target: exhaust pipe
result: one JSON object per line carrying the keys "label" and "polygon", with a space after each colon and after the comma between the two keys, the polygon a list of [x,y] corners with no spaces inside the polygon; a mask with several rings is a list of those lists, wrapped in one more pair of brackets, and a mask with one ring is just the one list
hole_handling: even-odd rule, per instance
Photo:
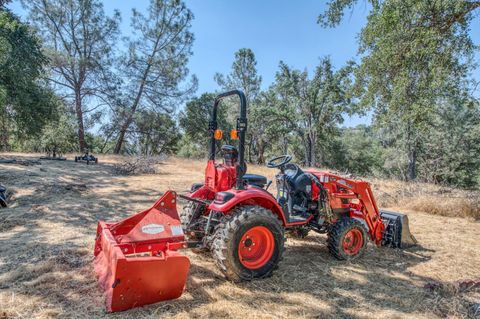
{"label": "exhaust pipe", "polygon": [[382,239],[381,245],[393,248],[405,248],[413,246],[417,244],[417,240],[411,233],[409,227],[408,216],[404,214],[396,212],[386,211],[381,210],[380,213],[381,218],[385,226],[385,230],[383,234]]}

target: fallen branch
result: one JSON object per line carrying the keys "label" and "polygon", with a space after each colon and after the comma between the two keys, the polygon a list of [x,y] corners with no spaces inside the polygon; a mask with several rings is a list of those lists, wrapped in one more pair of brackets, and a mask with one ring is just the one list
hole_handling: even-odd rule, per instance
{"label": "fallen branch", "polygon": [[66,158],[64,157],[57,157],[59,156],[55,157],[46,156],[44,157],[40,157],[41,160],[53,160],[66,161]]}
{"label": "fallen branch", "polygon": [[118,175],[128,175],[149,174],[153,174],[158,173],[156,166],[161,163],[164,159],[164,157],[136,157],[118,164],[114,164],[114,173]]}

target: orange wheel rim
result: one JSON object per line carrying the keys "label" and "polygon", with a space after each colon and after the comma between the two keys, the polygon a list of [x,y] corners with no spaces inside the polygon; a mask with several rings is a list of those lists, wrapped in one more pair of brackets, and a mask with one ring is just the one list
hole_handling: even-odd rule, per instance
{"label": "orange wheel rim", "polygon": [[355,255],[359,252],[363,245],[363,236],[362,232],[358,229],[352,229],[346,233],[343,240],[343,244],[342,244],[344,252],[348,255]]}
{"label": "orange wheel rim", "polygon": [[245,232],[240,241],[238,248],[238,254],[242,265],[249,269],[257,269],[266,265],[273,255],[275,243],[272,232],[266,227],[262,226],[255,226]]}

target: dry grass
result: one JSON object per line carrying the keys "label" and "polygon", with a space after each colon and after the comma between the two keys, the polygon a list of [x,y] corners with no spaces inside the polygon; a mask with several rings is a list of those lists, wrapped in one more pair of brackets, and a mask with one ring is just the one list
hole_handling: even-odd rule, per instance
{"label": "dry grass", "polygon": [[372,181],[373,188],[376,190],[376,196],[380,206],[385,207],[395,207],[437,215],[457,217],[467,217],[480,220],[480,192],[476,191],[468,191],[424,183],[407,183],[398,181],[386,180],[377,180]]}
{"label": "dry grass", "polygon": [[[430,282],[450,283],[459,280],[480,278],[479,222],[472,218],[462,218],[457,216],[478,216],[478,208],[461,208],[450,199],[451,193],[443,193],[435,186],[418,184],[413,186],[391,181],[372,181],[381,205],[409,211],[411,229],[419,241],[419,246],[402,251],[369,246],[366,255],[359,262],[349,263],[337,261],[329,255],[324,243],[325,236],[313,235],[304,240],[288,239],[284,259],[272,277],[265,280],[236,284],[224,280],[208,255],[199,255],[186,251],[193,262],[185,293],[180,299],[148,306],[116,314],[105,314],[103,304],[103,299],[94,277],[91,263],[96,222],[100,219],[120,219],[148,206],[166,189],[186,190],[192,182],[202,180],[205,163],[180,159],[169,160],[158,166],[159,174],[135,176],[113,176],[112,165],[124,159],[112,156],[101,156],[99,165],[86,165],[81,163],[48,161],[36,166],[0,165],[0,181],[14,192],[11,207],[0,210],[0,318],[220,318],[239,317],[266,318],[413,318],[475,317],[475,304],[480,303],[480,291],[474,289],[463,292],[449,290],[431,291],[423,287]],[[275,171],[261,167],[250,167],[250,172],[261,173],[273,177]],[[421,211],[451,216],[435,216]],[[466,193],[459,192],[465,200],[469,199]]]}

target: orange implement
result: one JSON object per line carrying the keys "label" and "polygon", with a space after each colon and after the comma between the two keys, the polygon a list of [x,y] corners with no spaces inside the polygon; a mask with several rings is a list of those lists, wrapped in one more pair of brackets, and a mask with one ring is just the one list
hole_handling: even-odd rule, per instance
{"label": "orange implement", "polygon": [[185,240],[178,214],[176,208],[176,193],[168,190],[151,208],[136,214],[117,223],[109,223],[102,221],[98,223],[94,254],[95,255],[94,268],[100,284],[106,294],[106,307],[109,312],[121,311],[140,306],[180,297],[183,291],[190,265],[189,258],[175,251],[181,248],[185,248]]}

